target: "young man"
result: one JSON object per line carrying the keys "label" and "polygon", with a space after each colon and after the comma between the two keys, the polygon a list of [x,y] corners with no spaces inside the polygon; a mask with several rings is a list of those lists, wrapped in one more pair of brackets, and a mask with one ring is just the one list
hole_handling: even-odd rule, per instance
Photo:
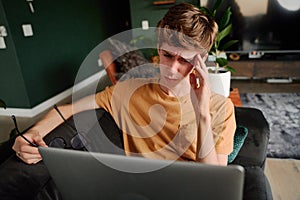
{"label": "young man", "polygon": [[[205,63],[209,51],[215,40],[218,28],[217,23],[205,15],[196,7],[187,3],[180,3],[170,8],[164,17],[157,24],[158,52],[160,60],[160,77],[156,79],[133,79],[120,82],[114,86],[109,87],[95,95],[88,96],[72,104],[66,105],[59,108],[66,118],[81,111],[103,107],[112,115],[123,132],[124,150],[127,155],[142,156],[150,158],[164,159],[185,160],[200,162],[218,165],[227,165],[227,158],[233,149],[233,138],[236,127],[233,104],[229,99],[214,93],[210,91],[208,73]],[[47,146],[42,138],[64,121],[52,110],[41,120],[32,127],[24,136],[31,141],[40,146]],[[42,159],[37,148],[30,146],[22,137],[17,137],[13,147],[18,157],[26,163],[31,164],[38,163]]]}

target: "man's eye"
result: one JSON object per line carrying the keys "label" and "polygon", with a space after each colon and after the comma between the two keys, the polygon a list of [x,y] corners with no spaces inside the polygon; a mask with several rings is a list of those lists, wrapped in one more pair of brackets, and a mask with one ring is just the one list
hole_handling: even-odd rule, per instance
{"label": "man's eye", "polygon": [[193,61],[191,60],[182,59],[180,60],[184,63],[191,63]]}
{"label": "man's eye", "polygon": [[170,58],[173,56],[169,54],[167,54],[165,53],[164,56]]}

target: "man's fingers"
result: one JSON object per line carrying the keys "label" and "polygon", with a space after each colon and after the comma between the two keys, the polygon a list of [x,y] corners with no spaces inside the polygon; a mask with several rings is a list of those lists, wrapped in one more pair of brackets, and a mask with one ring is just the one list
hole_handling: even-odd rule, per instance
{"label": "man's fingers", "polygon": [[28,154],[34,154],[38,155],[39,153],[38,148],[30,146],[31,145],[24,145],[20,146],[19,150],[17,150]]}
{"label": "man's fingers", "polygon": [[35,154],[29,153],[22,151],[18,151],[17,154],[17,156],[23,160],[38,160],[42,159],[41,155],[39,154]]}
{"label": "man's fingers", "polygon": [[34,143],[38,145],[39,146],[47,147],[46,143],[44,141],[40,135],[39,134],[34,136],[33,137]]}
{"label": "man's fingers", "polygon": [[206,66],[204,61],[200,55],[198,53],[195,57],[194,62],[194,66],[196,70],[200,73],[202,70],[206,70]]}
{"label": "man's fingers", "polygon": [[[17,151],[16,155],[24,162],[28,164],[34,164],[40,161],[41,159],[42,161],[42,158],[40,154],[39,153],[35,154],[31,153],[31,152],[29,153],[25,151],[20,151],[22,150],[18,151]],[[32,147],[30,148],[34,148],[38,149],[36,147]]]}
{"label": "man's fingers", "polygon": [[[206,70],[207,70],[204,62],[202,61],[204,60],[199,60],[202,58],[198,55],[196,55],[194,63],[194,70],[196,77],[201,78],[199,79],[204,79],[206,76]],[[204,68],[203,66],[204,64]]]}
{"label": "man's fingers", "polygon": [[194,73],[190,73],[190,83],[193,89],[197,89],[196,82],[196,77]]}
{"label": "man's fingers", "polygon": [[[43,159],[42,158],[41,155],[40,155],[37,147],[34,147],[30,145],[30,143],[23,138],[19,136],[16,139],[14,144],[12,148],[16,153],[17,156],[23,161],[28,164],[34,164],[38,162]],[[27,139],[32,142],[38,145],[39,146],[47,146],[37,131],[29,131],[23,135]]]}
{"label": "man's fingers", "polygon": [[194,61],[195,75],[200,79],[196,80],[198,79],[195,80],[199,82],[199,83],[200,84],[196,83],[197,87],[204,86],[209,84],[209,79],[208,70],[206,66],[204,61],[198,53],[195,57]]}

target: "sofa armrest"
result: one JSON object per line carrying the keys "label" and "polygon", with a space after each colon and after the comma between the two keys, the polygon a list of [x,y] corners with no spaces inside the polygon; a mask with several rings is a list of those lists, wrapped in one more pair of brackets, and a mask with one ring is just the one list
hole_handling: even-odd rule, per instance
{"label": "sofa armrest", "polygon": [[235,107],[235,111],[236,119],[237,124],[244,126],[248,128],[248,134],[241,149],[232,164],[238,164],[244,166],[258,166],[264,168],[265,161],[267,154],[267,147],[269,142],[269,138],[270,132],[269,125],[266,119],[261,110],[256,108],[244,107]]}

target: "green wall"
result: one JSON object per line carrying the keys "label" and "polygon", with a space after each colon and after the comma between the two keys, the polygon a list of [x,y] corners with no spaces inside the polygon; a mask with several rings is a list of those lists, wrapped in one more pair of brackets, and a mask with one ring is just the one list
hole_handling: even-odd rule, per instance
{"label": "green wall", "polygon": [[[0,0],[0,25],[5,25],[8,35],[5,39],[7,49],[0,49],[0,97],[6,102],[8,107],[21,108],[31,108],[61,92],[71,87],[74,83],[75,78],[80,65],[88,53],[101,42],[110,36],[130,28],[129,4],[127,0],[118,2],[118,8],[115,2],[108,0],[53,0],[33,1],[35,12],[31,13],[27,2],[18,0]],[[29,37],[24,37],[22,29],[22,24],[32,24],[34,36]],[[89,71],[83,79],[102,69],[97,64],[98,55],[95,55],[95,62],[91,64]]]}
{"label": "green wall", "polygon": [[[91,50],[104,40],[113,35],[131,28],[141,28],[141,20],[148,20],[150,26],[155,27],[158,21],[173,4],[169,5],[153,6],[152,1],[140,0],[122,0],[118,1],[104,0],[52,0],[32,1],[35,11],[31,14],[28,3],[24,0],[0,0],[0,26],[5,25],[8,35],[5,39],[7,49],[0,49],[0,97],[7,103],[8,107],[17,108],[31,108],[41,103],[67,89],[73,86],[80,65]],[[89,62],[89,70],[80,78],[83,79],[102,69],[97,64],[98,55],[94,54],[94,62]],[[34,36],[29,37],[24,37],[22,29],[22,24],[32,24]],[[200,1],[197,0],[186,0],[196,5]],[[176,3],[183,1],[177,0]]]}
{"label": "green wall", "polygon": [[[153,1],[141,0],[130,0],[130,8],[131,18],[132,28],[141,28],[141,24],[142,20],[148,20],[149,22],[149,26],[152,27],[156,27],[158,21],[160,20],[170,7],[174,5],[175,4],[163,5],[153,5],[154,0]],[[183,2],[187,2],[191,3],[195,5],[199,5],[199,0],[176,0],[175,3]]]}
{"label": "green wall", "polygon": [[[22,101],[22,103],[26,108],[30,105],[25,86],[20,65],[18,60],[16,51],[13,39],[10,30],[6,25],[8,24],[4,10],[3,5],[1,0],[0,3],[0,26],[5,25],[8,34],[5,38],[6,45],[7,49],[0,49],[0,95],[2,99],[6,101],[6,105],[10,99],[11,102]],[[11,97],[8,93],[8,91],[11,91]]]}

